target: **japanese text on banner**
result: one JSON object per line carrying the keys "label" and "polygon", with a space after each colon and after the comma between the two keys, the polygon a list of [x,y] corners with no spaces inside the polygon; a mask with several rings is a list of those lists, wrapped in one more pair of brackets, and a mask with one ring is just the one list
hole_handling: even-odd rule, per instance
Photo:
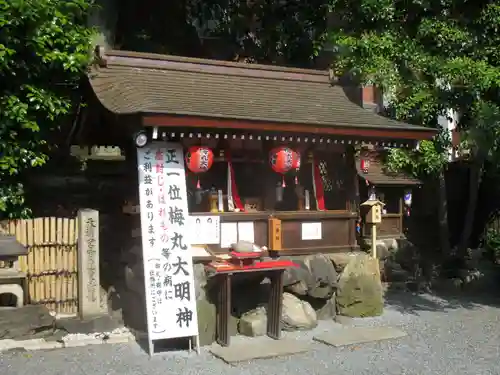
{"label": "japanese text on banner", "polygon": [[178,337],[193,336],[198,334],[196,311],[196,302],[194,296],[194,282],[189,233],[186,184],[182,149],[180,145],[165,143],[138,150],[139,171],[142,175],[140,190],[141,202],[141,223],[143,238],[143,255],[145,264],[146,292],[148,315],[148,326],[152,339],[161,339]]}

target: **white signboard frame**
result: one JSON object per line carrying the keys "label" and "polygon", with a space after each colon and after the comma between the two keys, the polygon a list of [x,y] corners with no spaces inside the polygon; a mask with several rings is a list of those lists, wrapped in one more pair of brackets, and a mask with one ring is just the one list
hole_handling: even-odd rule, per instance
{"label": "white signboard frame", "polygon": [[320,222],[305,222],[301,224],[301,239],[304,240],[321,240],[322,238],[322,223]]}
{"label": "white signboard frame", "polygon": [[191,215],[190,218],[193,239],[191,244],[202,245],[215,244],[219,244],[220,240],[220,216],[213,216]]}
{"label": "white signboard frame", "polygon": [[187,190],[183,148],[179,143],[155,142],[137,150],[137,157],[139,181],[140,213],[144,271],[146,310],[148,333],[148,343],[150,356],[155,354],[154,341],[186,337],[190,338],[190,345],[195,338],[196,349],[199,353],[198,324],[191,245],[189,216],[187,201]]}

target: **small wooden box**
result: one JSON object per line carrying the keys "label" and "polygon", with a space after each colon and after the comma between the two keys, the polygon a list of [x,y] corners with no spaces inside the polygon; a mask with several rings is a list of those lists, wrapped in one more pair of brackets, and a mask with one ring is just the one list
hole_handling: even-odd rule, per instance
{"label": "small wooden box", "polygon": [[281,220],[273,217],[268,218],[268,249],[274,251],[282,251],[282,233]]}
{"label": "small wooden box", "polygon": [[244,208],[246,212],[255,212],[262,211],[262,200],[259,198],[244,198],[243,201]]}
{"label": "small wooden box", "polygon": [[361,204],[361,206],[364,210],[365,214],[365,222],[369,224],[380,224],[382,220],[382,208],[384,207],[384,203],[380,201],[376,200],[369,200]]}

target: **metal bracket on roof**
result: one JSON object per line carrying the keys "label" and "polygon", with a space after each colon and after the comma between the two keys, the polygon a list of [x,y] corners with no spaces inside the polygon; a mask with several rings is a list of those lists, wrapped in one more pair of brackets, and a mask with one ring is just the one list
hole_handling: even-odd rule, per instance
{"label": "metal bracket on roof", "polygon": [[95,55],[97,64],[102,67],[106,67],[107,66],[107,62],[105,54],[105,47],[100,45],[97,45],[95,48]]}
{"label": "metal bracket on roof", "polygon": [[157,140],[158,138],[158,127],[153,127],[152,138],[153,140]]}

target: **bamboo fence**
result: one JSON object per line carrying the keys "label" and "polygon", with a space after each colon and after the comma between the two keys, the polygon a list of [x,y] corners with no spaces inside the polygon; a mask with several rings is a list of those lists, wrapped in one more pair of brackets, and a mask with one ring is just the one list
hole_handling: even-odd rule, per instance
{"label": "bamboo fence", "polygon": [[[51,311],[66,314],[78,313],[77,247],[78,222],[76,218],[43,217],[25,220],[5,221],[0,223],[0,232],[7,233],[15,236],[20,243],[28,247],[28,255],[19,257],[20,270],[26,273],[25,304],[43,304]],[[0,267],[7,266],[0,262]]]}

